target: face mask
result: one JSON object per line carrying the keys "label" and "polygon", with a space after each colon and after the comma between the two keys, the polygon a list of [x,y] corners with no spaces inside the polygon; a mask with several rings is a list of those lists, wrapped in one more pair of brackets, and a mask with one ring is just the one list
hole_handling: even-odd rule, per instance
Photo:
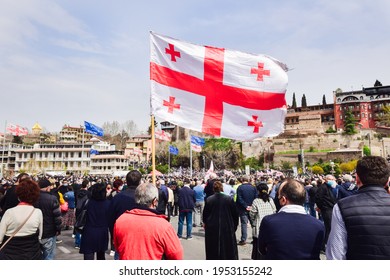
{"label": "face mask", "polygon": [[335,181],[327,181],[327,185],[330,187],[335,188],[336,186],[337,185]]}

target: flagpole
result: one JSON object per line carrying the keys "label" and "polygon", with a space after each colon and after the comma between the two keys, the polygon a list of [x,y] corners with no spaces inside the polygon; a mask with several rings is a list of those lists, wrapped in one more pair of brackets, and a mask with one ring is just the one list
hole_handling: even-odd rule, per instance
{"label": "flagpole", "polygon": [[151,127],[152,145],[152,182],[155,186],[156,185],[155,168],[155,134],[154,119],[154,115],[151,115]]}
{"label": "flagpole", "polygon": [[192,153],[191,140],[190,142],[190,177],[192,180],[192,172],[193,174],[192,169]]}
{"label": "flagpole", "polygon": [[4,172],[4,165],[3,167],[4,161],[5,145],[6,133],[7,121],[5,121],[5,125],[4,129],[3,140],[2,155],[1,166],[1,178],[5,177],[3,176]]}
{"label": "flagpole", "polygon": [[170,157],[169,144],[168,146],[168,176],[170,172]]}
{"label": "flagpole", "polygon": [[85,141],[84,139],[85,127],[83,128],[82,141],[82,151],[81,166],[81,175],[83,175],[83,171],[82,173],[84,162],[84,141]]}

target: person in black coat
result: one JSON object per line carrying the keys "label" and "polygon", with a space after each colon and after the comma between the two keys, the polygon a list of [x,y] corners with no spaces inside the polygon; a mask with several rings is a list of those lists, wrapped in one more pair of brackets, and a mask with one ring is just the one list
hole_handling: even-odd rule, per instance
{"label": "person in black coat", "polygon": [[91,199],[88,200],[87,206],[87,216],[81,239],[80,248],[80,253],[84,254],[84,260],[93,260],[96,252],[96,255],[97,260],[105,260],[105,252],[108,248],[109,236],[108,217],[109,209],[109,200],[106,199],[106,186],[102,183],[97,183],[91,187]]}
{"label": "person in black coat", "polygon": [[0,203],[0,207],[2,211],[2,216],[5,212],[5,211],[18,205],[19,201],[16,194],[15,189],[16,191],[16,185],[18,185],[21,181],[25,179],[29,179],[31,177],[26,173],[20,173],[17,177],[15,184],[6,190],[4,195]]}
{"label": "person in black coat", "polygon": [[206,260],[238,260],[238,255],[237,242],[235,233],[238,225],[239,217],[236,205],[231,197],[224,194],[223,191],[223,184],[219,181],[215,181],[213,190],[214,194],[207,198],[207,199],[203,213],[203,220],[205,232],[205,238]]}
{"label": "person in black coat", "polygon": [[52,260],[55,258],[56,250],[56,246],[57,236],[59,236],[61,232],[62,221],[62,217],[59,204],[57,197],[50,192],[55,185],[46,178],[41,178],[38,182],[40,189],[40,196],[38,200],[34,206],[42,210],[43,218],[43,231],[42,238],[40,242],[44,260]]}

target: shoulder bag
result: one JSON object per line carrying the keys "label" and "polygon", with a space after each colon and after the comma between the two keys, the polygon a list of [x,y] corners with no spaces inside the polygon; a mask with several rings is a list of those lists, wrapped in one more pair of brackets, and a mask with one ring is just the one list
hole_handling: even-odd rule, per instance
{"label": "shoulder bag", "polygon": [[84,232],[83,231],[83,229],[86,223],[87,215],[87,205],[89,200],[87,199],[84,204],[82,208],[80,213],[77,215],[76,220],[74,226],[75,230],[80,233]]}
{"label": "shoulder bag", "polygon": [[0,248],[0,251],[4,248],[7,243],[15,236],[26,223],[29,219],[35,210],[35,208],[33,208],[33,209],[26,219],[24,221],[13,233],[2,245]]}

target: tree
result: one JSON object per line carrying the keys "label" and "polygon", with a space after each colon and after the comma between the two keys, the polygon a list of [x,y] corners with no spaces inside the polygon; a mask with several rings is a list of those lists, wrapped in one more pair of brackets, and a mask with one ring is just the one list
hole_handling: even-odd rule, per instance
{"label": "tree", "polygon": [[339,166],[342,172],[345,173],[349,173],[356,169],[357,161],[358,160],[352,160],[354,161],[344,162],[346,163],[341,163]]}
{"label": "tree", "polygon": [[292,106],[290,106],[294,109],[296,109],[297,105],[295,93],[294,91],[293,95]]}
{"label": "tree", "polygon": [[382,83],[378,80],[376,80],[374,84],[374,87],[378,87],[382,86]]}
{"label": "tree", "polygon": [[324,171],[322,167],[317,165],[316,165],[312,167],[312,173],[315,174],[324,174]]}
{"label": "tree", "polygon": [[130,138],[131,137],[138,133],[139,133],[138,127],[137,126],[134,121],[130,120],[129,120],[125,122],[124,122],[121,127],[122,127],[122,134],[124,130]]}
{"label": "tree", "polygon": [[326,106],[324,105],[328,104],[326,102],[326,98],[324,93],[322,101],[322,105]]}
{"label": "tree", "polygon": [[[157,123],[156,119],[154,119],[154,124],[155,130],[158,125],[158,121]],[[152,127],[153,126],[149,125],[148,130],[148,134],[151,134],[151,131]]]}
{"label": "tree", "polygon": [[345,134],[350,135],[356,134],[357,133],[356,126],[356,121],[353,114],[352,114],[351,110],[349,110],[345,113],[345,117],[344,128]]}
{"label": "tree", "polygon": [[103,123],[102,128],[106,135],[107,134],[113,136],[117,135],[121,130],[121,126],[119,122],[118,121],[114,121],[112,122],[104,122],[104,125]]}
{"label": "tree", "polygon": [[381,111],[382,114],[379,117],[379,123],[384,126],[389,127],[390,127],[390,106],[384,105]]}
{"label": "tree", "polygon": [[307,103],[305,94],[303,94],[301,102],[301,107],[305,108],[306,106],[307,108]]}
{"label": "tree", "polygon": [[363,150],[363,154],[366,156],[370,156],[371,155],[371,151],[369,147],[365,145],[364,144]]}

